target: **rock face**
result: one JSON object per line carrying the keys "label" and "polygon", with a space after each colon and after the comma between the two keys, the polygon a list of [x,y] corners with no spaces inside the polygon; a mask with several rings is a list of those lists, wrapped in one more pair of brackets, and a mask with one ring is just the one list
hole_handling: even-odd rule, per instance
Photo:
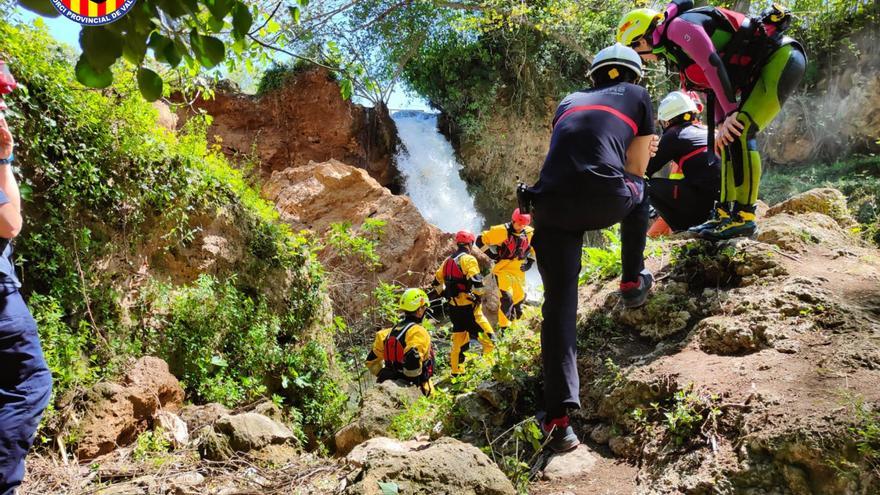
{"label": "rock face", "polygon": [[876,152],[880,147],[876,141],[880,131],[880,79],[876,76],[880,65],[880,48],[876,41],[876,25],[870,25],[861,31],[847,36],[848,43],[842,44],[838,53],[808,54],[819,76],[808,94],[797,94],[786,102],[779,117],[758,137],[761,153],[768,161],[783,164],[807,162],[819,158],[834,159],[847,152]]}
{"label": "rock face", "polygon": [[[284,86],[261,97],[254,97],[231,91],[217,90],[213,100],[196,100],[192,109],[205,111],[214,118],[207,135],[218,136],[224,151],[229,155],[258,155],[265,176],[277,170],[306,165],[312,161],[340,160],[364,169],[381,184],[396,190],[400,181],[393,161],[398,145],[396,128],[386,108],[366,108],[342,99],[339,86],[325,69],[315,68],[302,71],[288,78]],[[181,117],[182,122],[193,114],[188,108]]]}
{"label": "rock face", "polygon": [[[858,449],[863,429],[876,421],[876,405],[880,399],[880,251],[867,246],[850,231],[851,221],[839,191],[818,188],[771,207],[759,224],[759,241],[718,242],[667,240],[662,255],[646,261],[658,280],[644,309],[620,310],[615,280],[581,288],[579,358],[582,409],[572,417],[595,425],[592,439],[607,446],[620,459],[639,460],[638,494],[685,493],[743,493],[879,493],[880,478]],[[826,460],[848,465],[846,476],[836,472]],[[842,389],[850,399],[840,399]],[[594,470],[591,477],[604,475]]]}
{"label": "rock face", "polygon": [[421,396],[421,392],[415,387],[405,387],[399,386],[390,381],[386,381],[367,391],[365,395],[357,417],[354,421],[336,433],[335,438],[336,454],[343,456],[352,451],[355,447],[372,438],[388,436],[390,424],[393,418]]}
{"label": "rock face", "polygon": [[76,427],[80,434],[76,452],[79,459],[91,459],[134,441],[140,433],[149,428],[157,417],[161,409],[177,411],[182,404],[184,393],[177,379],[169,373],[167,364],[159,358],[145,357],[138,360],[126,376],[123,384],[99,383],[86,394],[80,421]]}
{"label": "rock face", "polygon": [[511,483],[491,460],[476,447],[451,438],[442,438],[426,446],[421,446],[414,450],[407,450],[406,447],[378,449],[368,455],[361,470],[349,480],[350,484],[342,493],[347,494],[382,495],[380,483],[386,483],[397,487],[399,494],[429,493],[435,494],[493,495],[515,495],[516,491]]}
{"label": "rock face", "polygon": [[426,284],[444,257],[448,255],[453,247],[451,237],[425,221],[408,197],[393,195],[362,170],[331,159],[331,161],[274,172],[264,187],[264,194],[275,203],[283,219],[295,229],[308,229],[320,234],[328,232],[332,223],[347,222],[358,227],[368,218],[386,222],[378,239],[376,253],[381,263],[372,271],[356,256],[344,256],[329,249],[323,253],[322,259],[331,277],[331,295],[337,315],[358,315],[370,302],[368,296],[380,281],[395,282],[405,286],[422,286]]}
{"label": "rock face", "polygon": [[452,124],[440,121],[441,130],[451,137],[463,164],[462,174],[468,182],[479,184],[481,193],[477,200],[493,209],[510,210],[515,204],[515,191],[517,174],[525,182],[532,183],[536,180],[546,155],[552,130],[550,124],[557,102],[547,100],[545,115],[524,115],[515,112],[492,115],[476,143],[461,138]]}

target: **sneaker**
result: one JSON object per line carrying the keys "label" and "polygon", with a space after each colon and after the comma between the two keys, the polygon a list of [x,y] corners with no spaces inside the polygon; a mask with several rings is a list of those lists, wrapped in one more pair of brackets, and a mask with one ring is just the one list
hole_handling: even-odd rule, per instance
{"label": "sneaker", "polygon": [[757,226],[755,222],[755,214],[747,211],[738,211],[731,217],[730,221],[719,225],[715,228],[705,230],[700,232],[700,236],[705,239],[712,241],[719,241],[741,237],[750,237],[756,234],[757,230]]}
{"label": "sneaker", "polygon": [[731,221],[731,216],[728,208],[722,203],[717,203],[710,219],[700,225],[694,226],[688,229],[688,232],[694,234],[701,234],[703,231],[708,230],[715,229]]}
{"label": "sneaker", "polygon": [[638,282],[621,282],[620,286],[620,290],[623,301],[626,308],[636,308],[644,305],[646,301],[651,288],[653,284],[653,275],[645,269],[639,276]]}
{"label": "sneaker", "polygon": [[571,426],[568,415],[545,422],[542,413],[538,414],[539,419],[545,439],[549,436],[550,440],[546,445],[552,450],[557,453],[567,452],[575,449],[580,445],[580,441]]}

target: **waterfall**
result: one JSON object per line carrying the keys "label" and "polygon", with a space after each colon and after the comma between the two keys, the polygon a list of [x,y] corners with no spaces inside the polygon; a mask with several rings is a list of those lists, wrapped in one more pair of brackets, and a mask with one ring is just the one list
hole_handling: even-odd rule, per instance
{"label": "waterfall", "polygon": [[[436,114],[410,110],[403,110],[391,114],[397,126],[399,136],[404,146],[397,156],[397,166],[404,179],[404,190],[427,221],[446,232],[455,232],[459,230],[468,230],[477,234],[488,226],[484,216],[476,209],[474,200],[460,174],[462,167],[456,158],[451,143],[438,131]],[[528,299],[534,301],[540,299],[540,277],[535,266],[526,273]]]}

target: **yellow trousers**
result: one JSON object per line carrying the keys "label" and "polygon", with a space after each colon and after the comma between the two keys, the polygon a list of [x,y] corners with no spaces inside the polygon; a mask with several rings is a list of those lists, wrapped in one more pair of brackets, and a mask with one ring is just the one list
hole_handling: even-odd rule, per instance
{"label": "yellow trousers", "polygon": [[506,328],[510,326],[511,322],[519,318],[521,311],[521,304],[525,299],[525,273],[520,270],[519,263],[510,263],[504,268],[496,271],[496,282],[499,290],[500,302],[498,313],[498,326],[502,328]]}
{"label": "yellow trousers", "polygon": [[452,346],[450,358],[452,373],[458,374],[463,372],[464,353],[469,349],[469,343],[472,338],[476,338],[483,347],[483,356],[489,357],[494,349],[494,332],[489,322],[483,313],[481,304],[461,306],[448,306],[448,311],[453,328],[452,337]]}

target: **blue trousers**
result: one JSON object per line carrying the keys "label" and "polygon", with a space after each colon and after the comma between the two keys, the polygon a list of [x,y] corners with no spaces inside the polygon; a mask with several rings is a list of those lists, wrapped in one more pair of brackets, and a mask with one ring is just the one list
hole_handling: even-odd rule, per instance
{"label": "blue trousers", "polygon": [[532,244],[535,248],[537,263],[544,287],[543,319],[541,338],[544,378],[545,409],[549,418],[553,419],[565,415],[567,410],[580,408],[577,362],[577,336],[576,319],[578,303],[578,285],[584,236],[586,231],[602,229],[620,223],[622,266],[622,281],[636,281],[644,268],[644,256],[649,210],[642,178],[627,177],[628,195],[597,196],[593,195],[553,195],[543,192],[534,199],[535,230]]}
{"label": "blue trousers", "polygon": [[4,294],[0,293],[0,495],[12,495],[24,478],[25,458],[34,440],[41,416],[49,402],[51,393],[51,374],[43,355],[37,332],[36,324],[18,291],[8,291]]}

